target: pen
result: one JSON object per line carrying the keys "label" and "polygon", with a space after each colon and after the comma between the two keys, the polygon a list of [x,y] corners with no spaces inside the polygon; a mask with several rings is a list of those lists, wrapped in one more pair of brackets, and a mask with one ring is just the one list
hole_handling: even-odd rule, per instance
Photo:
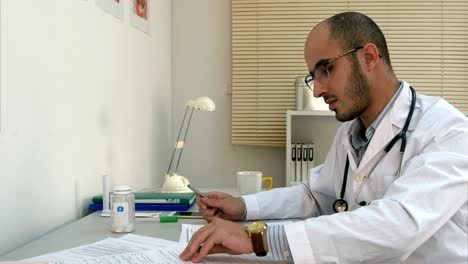
{"label": "pen", "polygon": [[153,213],[137,212],[136,215],[137,218],[141,218],[141,220],[160,220],[158,221],[162,223],[169,222],[177,222],[179,218],[180,217],[171,214],[167,215],[160,215],[160,213]]}
{"label": "pen", "polygon": [[168,222],[177,222],[178,220],[178,216],[160,216],[159,219],[161,223]]}
{"label": "pen", "polygon": [[208,196],[207,196],[203,194],[197,189],[189,184],[187,187],[192,190],[192,191],[198,195],[199,195],[204,198],[209,199]]}

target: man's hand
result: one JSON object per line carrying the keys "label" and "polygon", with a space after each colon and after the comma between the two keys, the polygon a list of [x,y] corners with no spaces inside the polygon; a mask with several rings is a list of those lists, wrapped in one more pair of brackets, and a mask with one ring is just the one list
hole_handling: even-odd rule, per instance
{"label": "man's hand", "polygon": [[190,260],[195,263],[201,262],[204,257],[209,254],[222,253],[235,254],[233,255],[242,254],[249,254],[253,252],[252,243],[245,226],[218,218],[214,218],[210,223],[204,226],[194,234],[188,245],[180,255],[180,258],[185,261]]}
{"label": "man's hand", "polygon": [[242,220],[242,217],[245,210],[244,202],[239,199],[241,198],[234,197],[228,194],[220,192],[209,192],[204,194],[210,198],[208,199],[197,196],[197,203],[199,210],[207,221],[212,221],[216,217],[224,219],[233,221]]}

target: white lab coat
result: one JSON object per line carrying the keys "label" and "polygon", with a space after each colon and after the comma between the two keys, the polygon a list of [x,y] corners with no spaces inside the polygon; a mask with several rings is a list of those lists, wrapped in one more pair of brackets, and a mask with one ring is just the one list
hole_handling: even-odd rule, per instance
{"label": "white lab coat", "polygon": [[[407,146],[403,157],[401,177],[396,179],[399,161],[400,140],[379,163],[364,185],[358,200],[372,203],[361,208],[354,200],[364,176],[368,174],[386,145],[402,128],[406,120],[410,106],[411,94],[408,83],[404,82],[404,86],[392,109],[383,117],[358,167],[355,160],[356,156],[349,141],[350,129],[357,120],[346,122],[339,128],[324,164],[311,170],[307,184],[277,189],[243,197],[247,204],[247,219],[302,218],[306,220],[285,225],[286,234],[295,263],[386,263],[468,263],[468,220],[467,210],[468,188],[468,118],[442,99],[418,94],[414,114],[408,130]],[[340,195],[347,154],[350,164],[345,198],[351,211],[334,214],[332,204]]]}

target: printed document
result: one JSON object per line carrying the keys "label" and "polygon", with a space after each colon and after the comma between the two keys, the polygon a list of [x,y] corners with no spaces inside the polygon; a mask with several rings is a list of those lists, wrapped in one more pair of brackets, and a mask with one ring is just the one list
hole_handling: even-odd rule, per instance
{"label": "printed document", "polygon": [[[184,261],[180,260],[179,255],[185,248],[186,244],[179,244],[163,248],[143,251],[124,254],[107,256],[75,262],[65,262],[71,264],[112,264],[116,263],[135,264],[165,264],[169,263],[180,264],[191,264],[191,261]],[[266,263],[286,263],[282,261],[275,261],[269,258],[258,258],[258,257],[249,255],[233,256],[225,254],[219,254],[215,255],[206,256],[202,263],[206,264],[225,263],[237,264],[252,263],[257,263],[261,264]]]}
{"label": "printed document", "polygon": [[[28,259],[23,261],[46,262],[60,264],[108,264],[117,263],[140,264],[162,264],[173,263],[178,264],[193,263],[190,261],[183,261],[179,258],[179,254],[185,249],[188,243],[179,243],[172,241],[150,237],[130,234],[117,238],[107,238],[94,243],[73,248],[44,255]],[[222,263],[242,264],[245,263],[287,263],[284,261],[273,260],[270,256],[259,258],[253,254],[243,255],[213,254],[205,257],[203,263],[207,264]],[[190,230],[187,234],[191,238],[192,234],[203,225],[187,225],[186,229]]]}
{"label": "printed document", "polygon": [[131,234],[128,234],[119,238],[109,238],[90,244],[47,254],[25,260],[26,261],[37,261],[71,263],[87,260],[94,259],[98,257],[121,254],[124,253],[133,253],[156,248],[162,248],[178,244],[177,242],[156,238]]}

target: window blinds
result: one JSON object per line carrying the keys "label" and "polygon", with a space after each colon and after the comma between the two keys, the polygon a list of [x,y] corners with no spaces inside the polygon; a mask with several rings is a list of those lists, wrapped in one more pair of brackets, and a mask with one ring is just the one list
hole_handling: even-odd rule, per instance
{"label": "window blinds", "polygon": [[361,12],[371,17],[380,26],[386,37],[388,44],[393,67],[399,79],[407,80],[419,93],[443,97],[462,111],[468,114],[468,1],[464,0],[441,1],[429,0],[388,1],[382,0],[325,0],[232,0],[232,144],[285,146],[285,132],[286,110],[295,110],[295,88],[294,84],[296,77],[307,74],[307,68],[303,58],[303,46],[308,33],[317,23],[339,12],[350,11]]}

